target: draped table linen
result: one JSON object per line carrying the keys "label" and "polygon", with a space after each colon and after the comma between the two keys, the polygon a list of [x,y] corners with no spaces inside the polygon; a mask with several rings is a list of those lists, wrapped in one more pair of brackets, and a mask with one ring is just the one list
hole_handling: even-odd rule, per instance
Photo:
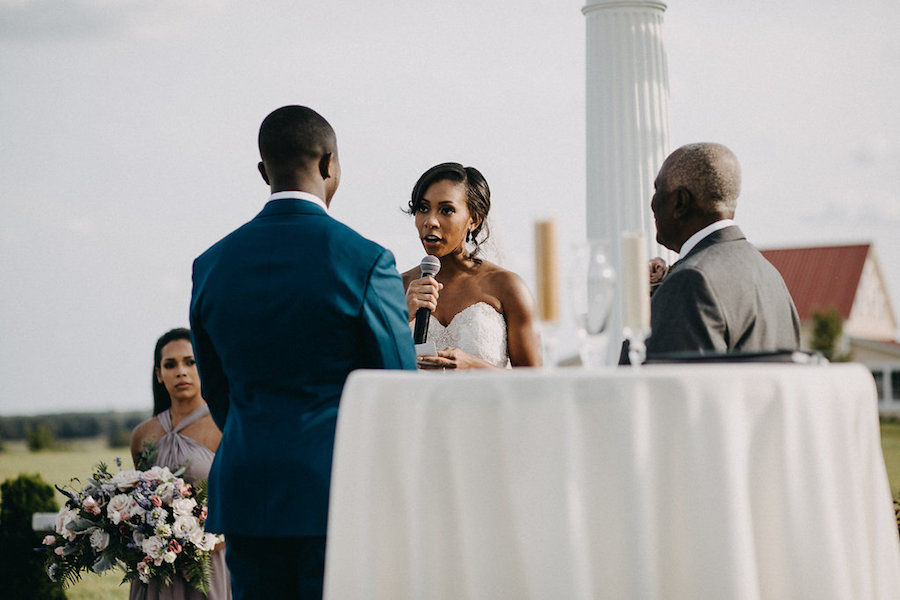
{"label": "draped table linen", "polygon": [[521,369],[510,372],[414,373],[360,370],[350,376],[341,401],[331,489],[325,589],[326,599],[713,599],[900,598],[900,547],[881,447],[874,380],[866,369],[857,364],[810,366],[759,363],[719,365],[650,365],[637,370]]}

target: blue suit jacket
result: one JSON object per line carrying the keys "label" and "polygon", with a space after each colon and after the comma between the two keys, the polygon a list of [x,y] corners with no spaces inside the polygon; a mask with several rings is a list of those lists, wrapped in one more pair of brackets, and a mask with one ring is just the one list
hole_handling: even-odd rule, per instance
{"label": "blue suit jacket", "polygon": [[325,536],[334,437],[339,400],[348,373],[359,368],[416,368],[415,355],[402,284],[391,253],[328,216],[321,207],[300,199],[271,200],[253,220],[228,235],[195,260],[190,314],[194,349],[205,398],[223,437],[210,472],[208,531],[253,536]]}

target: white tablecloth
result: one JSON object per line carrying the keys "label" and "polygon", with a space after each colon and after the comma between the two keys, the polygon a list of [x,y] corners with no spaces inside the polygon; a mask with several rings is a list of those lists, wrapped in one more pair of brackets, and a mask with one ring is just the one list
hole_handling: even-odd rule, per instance
{"label": "white tablecloth", "polygon": [[476,599],[839,599],[900,598],[900,545],[881,448],[874,382],[861,365],[814,366],[742,364],[655,366],[590,372],[576,369],[475,373],[356,372],[348,380],[340,410],[332,485],[326,565],[326,599]]}

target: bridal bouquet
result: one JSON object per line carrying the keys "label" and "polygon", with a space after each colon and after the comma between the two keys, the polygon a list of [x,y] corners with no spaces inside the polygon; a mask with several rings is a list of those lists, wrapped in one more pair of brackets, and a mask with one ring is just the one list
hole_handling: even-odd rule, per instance
{"label": "bridal bouquet", "polygon": [[175,574],[180,574],[201,592],[208,593],[210,581],[210,553],[223,537],[204,532],[203,525],[207,515],[205,486],[189,484],[165,467],[153,467],[147,470],[120,470],[113,475],[101,462],[80,491],[70,491],[57,487],[68,499],[56,518],[56,533],[45,536],[43,543],[49,550],[46,565],[50,578],[68,585],[78,580],[84,570],[100,573],[116,566],[125,571],[123,582],[138,579],[146,584],[153,581],[162,586],[170,584]]}

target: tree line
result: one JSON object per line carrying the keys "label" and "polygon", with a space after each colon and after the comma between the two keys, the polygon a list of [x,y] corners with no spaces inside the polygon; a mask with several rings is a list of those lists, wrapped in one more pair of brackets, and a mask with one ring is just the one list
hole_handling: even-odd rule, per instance
{"label": "tree line", "polygon": [[89,413],[61,413],[30,416],[14,416],[0,417],[0,440],[25,440],[33,451],[50,447],[58,440],[71,440],[89,438],[106,437],[110,445],[114,447],[127,446],[132,429],[150,416],[150,410],[144,411],[118,412],[114,411]]}

